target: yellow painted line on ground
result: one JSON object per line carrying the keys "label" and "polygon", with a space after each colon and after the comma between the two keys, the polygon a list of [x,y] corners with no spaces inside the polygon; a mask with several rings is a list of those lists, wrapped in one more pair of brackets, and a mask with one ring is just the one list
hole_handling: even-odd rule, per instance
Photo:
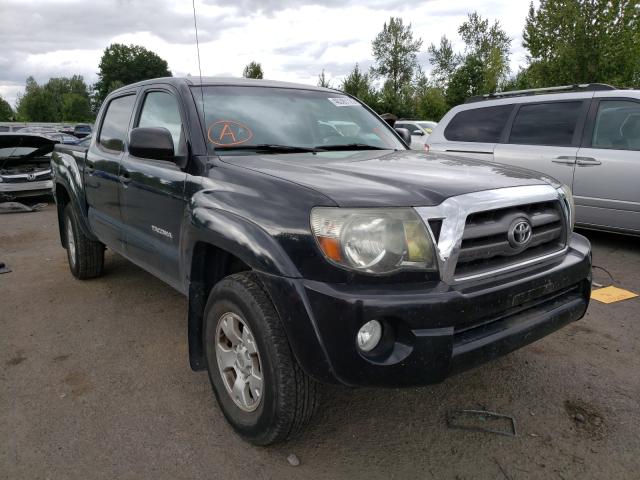
{"label": "yellow painted line on ground", "polygon": [[591,291],[591,298],[600,302],[607,304],[618,302],[624,300],[630,299],[638,296],[638,295],[630,291],[619,288],[612,286],[602,288]]}

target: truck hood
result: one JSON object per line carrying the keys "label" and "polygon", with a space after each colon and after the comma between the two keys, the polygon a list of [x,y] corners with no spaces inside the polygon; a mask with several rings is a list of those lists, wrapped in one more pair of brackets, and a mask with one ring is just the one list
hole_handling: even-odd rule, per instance
{"label": "truck hood", "polygon": [[536,172],[504,165],[457,157],[442,156],[407,150],[399,151],[370,151],[333,152],[229,156],[220,157],[223,162],[283,179],[318,191],[331,199],[340,206],[368,207],[381,206],[419,206],[436,205],[452,196],[484,190],[519,186],[558,183],[552,179]]}

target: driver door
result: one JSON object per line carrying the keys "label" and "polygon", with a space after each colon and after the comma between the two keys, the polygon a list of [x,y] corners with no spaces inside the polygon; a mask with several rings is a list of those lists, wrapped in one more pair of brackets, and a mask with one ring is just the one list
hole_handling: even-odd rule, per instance
{"label": "driver door", "polygon": [[[119,173],[123,213],[123,222],[125,226],[126,256],[144,268],[176,288],[180,290],[179,273],[179,247],[181,227],[186,202],[184,193],[186,174],[174,161],[139,158],[127,153],[122,160]],[[186,158],[187,150],[183,128],[182,113],[177,95],[172,90],[158,89],[150,87],[139,95],[138,111],[132,127],[164,127],[171,132],[177,159]]]}

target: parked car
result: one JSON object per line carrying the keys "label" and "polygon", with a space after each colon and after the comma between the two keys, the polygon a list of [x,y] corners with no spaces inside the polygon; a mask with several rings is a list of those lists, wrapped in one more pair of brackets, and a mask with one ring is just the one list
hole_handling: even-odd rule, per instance
{"label": "parked car", "polygon": [[49,137],[55,140],[60,143],[67,144],[74,144],[78,142],[78,138],[72,135],[66,134],[58,130],[48,127],[41,127],[34,126],[30,127],[26,127],[16,130],[21,133],[32,133],[41,135]]}
{"label": "parked car", "polygon": [[358,386],[406,386],[433,383],[532,342],[585,315],[590,295],[590,244],[573,230],[573,208],[569,189],[556,181],[531,171],[462,158],[452,158],[410,151],[394,130],[359,100],[332,89],[261,80],[193,78],[151,79],[110,92],[97,117],[95,134],[88,147],[56,145],[52,158],[61,245],[66,248],[71,272],[79,279],[95,278],[103,273],[105,247],[118,252],[188,297],[187,330],[190,366],[195,370],[206,369],[221,410],[236,431],[251,442],[264,445],[287,438],[307,424],[318,403],[318,382]]}
{"label": "parked car", "polygon": [[77,137],[78,138],[83,138],[91,134],[92,133],[92,129],[91,125],[85,124],[79,124],[74,127],[73,131],[73,135]]}
{"label": "parked car", "polygon": [[50,156],[57,141],[49,137],[37,134],[13,132],[15,133],[0,133],[0,198],[8,199],[31,196],[50,195],[52,188]]}
{"label": "parked car", "polygon": [[430,136],[428,145],[431,152],[466,156],[538,170],[559,180],[572,188],[576,204],[576,222],[581,227],[640,234],[640,189],[637,182],[640,177],[640,90],[619,90],[607,85],[589,84],[583,85],[500,93],[474,98],[448,112]]}
{"label": "parked car", "polygon": [[404,128],[410,131],[411,137],[411,149],[416,150],[424,150],[427,140],[433,129],[437,124],[437,122],[427,121],[410,120],[400,119],[395,123],[395,128]]}

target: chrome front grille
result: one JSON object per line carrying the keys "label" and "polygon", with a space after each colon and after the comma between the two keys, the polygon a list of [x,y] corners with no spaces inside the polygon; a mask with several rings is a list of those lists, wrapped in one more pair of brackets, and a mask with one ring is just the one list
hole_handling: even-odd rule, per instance
{"label": "chrome front grille", "polygon": [[436,247],[440,276],[443,281],[450,284],[492,276],[523,268],[560,257],[566,253],[568,235],[570,231],[570,219],[569,205],[562,192],[550,185],[531,185],[475,192],[448,198],[439,205],[415,208],[429,229]]}
{"label": "chrome front grille", "polygon": [[[565,245],[565,223],[560,202],[558,200],[478,212],[467,217],[454,276],[469,275],[504,267],[513,263],[562,250]],[[509,237],[509,233],[519,221],[528,222],[531,230],[530,237],[525,245],[519,245]]]}

